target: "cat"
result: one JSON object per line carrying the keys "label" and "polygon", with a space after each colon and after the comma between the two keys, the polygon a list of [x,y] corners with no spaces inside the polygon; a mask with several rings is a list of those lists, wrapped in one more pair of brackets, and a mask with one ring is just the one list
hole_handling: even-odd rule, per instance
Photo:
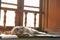
{"label": "cat", "polygon": [[47,33],[37,31],[37,30],[27,27],[19,26],[14,27],[11,31],[11,34],[18,35],[28,34],[29,35],[34,35],[36,33],[41,34],[45,34]]}

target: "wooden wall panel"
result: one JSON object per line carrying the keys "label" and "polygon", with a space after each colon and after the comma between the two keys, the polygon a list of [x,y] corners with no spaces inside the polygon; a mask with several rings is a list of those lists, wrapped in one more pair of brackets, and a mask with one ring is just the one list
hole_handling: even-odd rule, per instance
{"label": "wooden wall panel", "polygon": [[48,25],[48,0],[44,0],[44,9],[43,7],[44,11],[43,10],[44,14],[42,16],[42,20],[43,24],[42,22],[43,27],[43,31],[47,31]]}
{"label": "wooden wall panel", "polygon": [[[59,12],[60,8],[59,6],[60,4],[60,0],[50,0],[49,11],[49,13],[48,18],[49,16],[48,21],[48,27],[51,28],[49,29],[54,31],[52,32],[58,32],[59,31],[60,33],[60,28],[59,30],[60,26],[60,10]],[[57,28],[58,28],[58,29],[57,30]]]}
{"label": "wooden wall panel", "polygon": [[[54,33],[52,32],[59,33],[60,33],[60,0],[48,0],[48,4],[45,4],[45,15],[44,13],[45,18],[44,16],[45,22],[44,21],[45,25],[46,26],[44,26],[46,31],[50,32]],[[47,10],[46,11],[46,9],[47,9]]]}

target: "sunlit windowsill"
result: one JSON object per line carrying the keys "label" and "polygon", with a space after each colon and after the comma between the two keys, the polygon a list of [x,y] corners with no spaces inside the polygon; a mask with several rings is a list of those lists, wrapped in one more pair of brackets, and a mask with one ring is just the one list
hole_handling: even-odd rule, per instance
{"label": "sunlit windowsill", "polygon": [[30,36],[22,36],[18,37],[17,35],[9,35],[1,34],[0,37],[3,38],[60,38],[60,35],[56,35],[46,34],[45,35],[41,34],[37,34],[33,36],[34,35]]}

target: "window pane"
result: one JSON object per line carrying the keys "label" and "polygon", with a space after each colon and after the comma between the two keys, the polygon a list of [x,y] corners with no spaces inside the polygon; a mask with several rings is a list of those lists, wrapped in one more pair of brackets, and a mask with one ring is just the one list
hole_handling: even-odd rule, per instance
{"label": "window pane", "polygon": [[28,13],[27,16],[27,26],[30,27],[34,27],[34,14],[32,13]]}
{"label": "window pane", "polygon": [[3,2],[12,3],[17,4],[17,0],[0,0]]}
{"label": "window pane", "polygon": [[0,22],[0,26],[4,26],[4,10],[1,10],[1,15]]}
{"label": "window pane", "polygon": [[13,11],[7,11],[6,18],[6,26],[15,26],[15,12]]}
{"label": "window pane", "polygon": [[25,26],[25,12],[23,12],[23,26]]}
{"label": "window pane", "polygon": [[37,14],[36,17],[36,27],[39,27],[39,14]]}
{"label": "window pane", "polygon": [[39,7],[39,0],[24,0],[24,5],[33,6]]}
{"label": "window pane", "polygon": [[17,8],[17,6],[5,4],[1,4],[1,7],[12,8],[18,9]]}
{"label": "window pane", "polygon": [[24,7],[24,10],[36,11],[39,11],[39,8],[36,8]]}

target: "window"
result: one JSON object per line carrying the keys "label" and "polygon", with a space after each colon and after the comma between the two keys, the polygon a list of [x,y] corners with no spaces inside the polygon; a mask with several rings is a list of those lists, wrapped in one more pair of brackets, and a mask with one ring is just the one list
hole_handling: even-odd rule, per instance
{"label": "window", "polygon": [[[15,26],[15,11],[10,11],[8,10],[6,14],[6,26]],[[4,26],[4,10],[1,10],[1,17],[0,22],[0,26]]]}
{"label": "window", "polygon": [[1,14],[0,19],[0,33],[5,34],[10,34],[11,29],[15,26],[15,16],[16,18],[15,14],[16,16],[17,4],[17,0],[1,0],[1,8],[0,12],[1,10],[0,16]]}
{"label": "window", "polygon": [[41,0],[24,0],[24,5],[33,6],[39,7],[39,1]]}
{"label": "window", "polygon": [[[2,4],[1,2],[1,7],[9,8],[13,8],[17,9],[17,0],[1,0]],[[12,5],[13,4],[15,5]]]}
{"label": "window", "polygon": [[[11,9],[17,9],[17,0],[1,0],[1,6],[2,8],[6,8],[7,10],[6,15],[6,25],[5,26],[15,26],[15,11],[11,10],[8,10]],[[5,19],[4,20],[5,11],[4,13],[5,9],[4,9],[2,10],[1,11],[1,15],[0,22],[0,26],[4,26],[4,21]],[[8,9],[7,9],[7,8],[8,8]]]}
{"label": "window", "polygon": [[24,7],[24,10],[36,11],[39,11],[39,8],[34,8],[28,7]]}
{"label": "window", "polygon": [[[26,23],[26,26],[29,26],[29,27],[34,27],[34,12],[39,12],[39,6],[40,6],[40,3],[39,3],[40,0],[24,0],[24,10],[32,11],[32,13],[31,12],[28,12],[28,14],[27,14],[27,23]],[[6,13],[6,26],[14,26],[15,24],[14,23],[15,23],[15,15],[17,15],[15,14],[15,11],[9,11],[8,9]],[[13,9],[14,8],[14,9],[17,9],[17,0],[1,0],[2,3],[1,3],[1,7],[4,7],[4,8],[10,8]],[[38,27],[39,24],[39,14],[36,15],[36,27]],[[0,20],[2,20],[0,24],[2,25],[4,21],[4,18]],[[25,19],[24,19],[23,23],[25,25],[24,21],[25,22]],[[5,15],[2,12],[1,15]],[[26,15],[23,15],[25,17]],[[13,23],[12,25],[10,24]],[[10,17],[9,15],[11,15]],[[8,24],[9,23],[9,25]],[[13,5],[12,4],[13,4]],[[4,10],[3,10],[4,11]],[[2,23],[2,24],[1,24]]]}
{"label": "window", "polygon": [[10,11],[8,10],[6,14],[6,26],[15,26],[15,11]]}
{"label": "window", "polygon": [[0,22],[0,26],[3,26],[4,24],[4,10],[1,10],[1,15]]}
{"label": "window", "polygon": [[18,9],[16,8],[18,7],[14,5],[2,4],[1,4],[1,7],[10,8]]}
{"label": "window", "polygon": [[[25,21],[25,18],[26,16],[24,12],[23,14],[23,26],[27,25],[25,26],[30,27],[34,27],[34,21],[35,23],[34,18],[34,13],[27,13],[27,17]],[[36,13],[36,27],[39,27],[39,13]],[[25,23],[26,20],[26,25]]]}
{"label": "window", "polygon": [[[35,12],[39,12],[39,7],[40,7],[40,0],[24,0],[24,9],[26,11],[27,10],[27,15],[25,15],[25,12],[23,13],[24,14],[23,16],[25,16],[23,17],[23,27],[24,25],[28,27],[34,27],[34,24],[36,23],[36,27],[39,27],[39,13],[36,13],[36,16],[34,16]],[[36,17],[36,22],[34,21],[35,20],[34,17]],[[25,20],[25,17],[27,16],[26,20]],[[34,22],[35,22],[35,23]],[[26,23],[26,24],[25,24]]]}
{"label": "window", "polygon": [[17,0],[1,0],[1,2],[5,2],[10,3],[17,4]]}
{"label": "window", "polygon": [[30,27],[34,27],[34,14],[32,13],[28,13],[27,16],[27,25],[26,26]]}
{"label": "window", "polygon": [[36,27],[39,27],[39,14],[37,14],[36,17]]}
{"label": "window", "polygon": [[[30,10],[35,11],[39,11],[39,1],[41,0],[24,0],[24,6],[25,4],[24,9],[25,10]],[[27,7],[30,6],[32,7]]]}

